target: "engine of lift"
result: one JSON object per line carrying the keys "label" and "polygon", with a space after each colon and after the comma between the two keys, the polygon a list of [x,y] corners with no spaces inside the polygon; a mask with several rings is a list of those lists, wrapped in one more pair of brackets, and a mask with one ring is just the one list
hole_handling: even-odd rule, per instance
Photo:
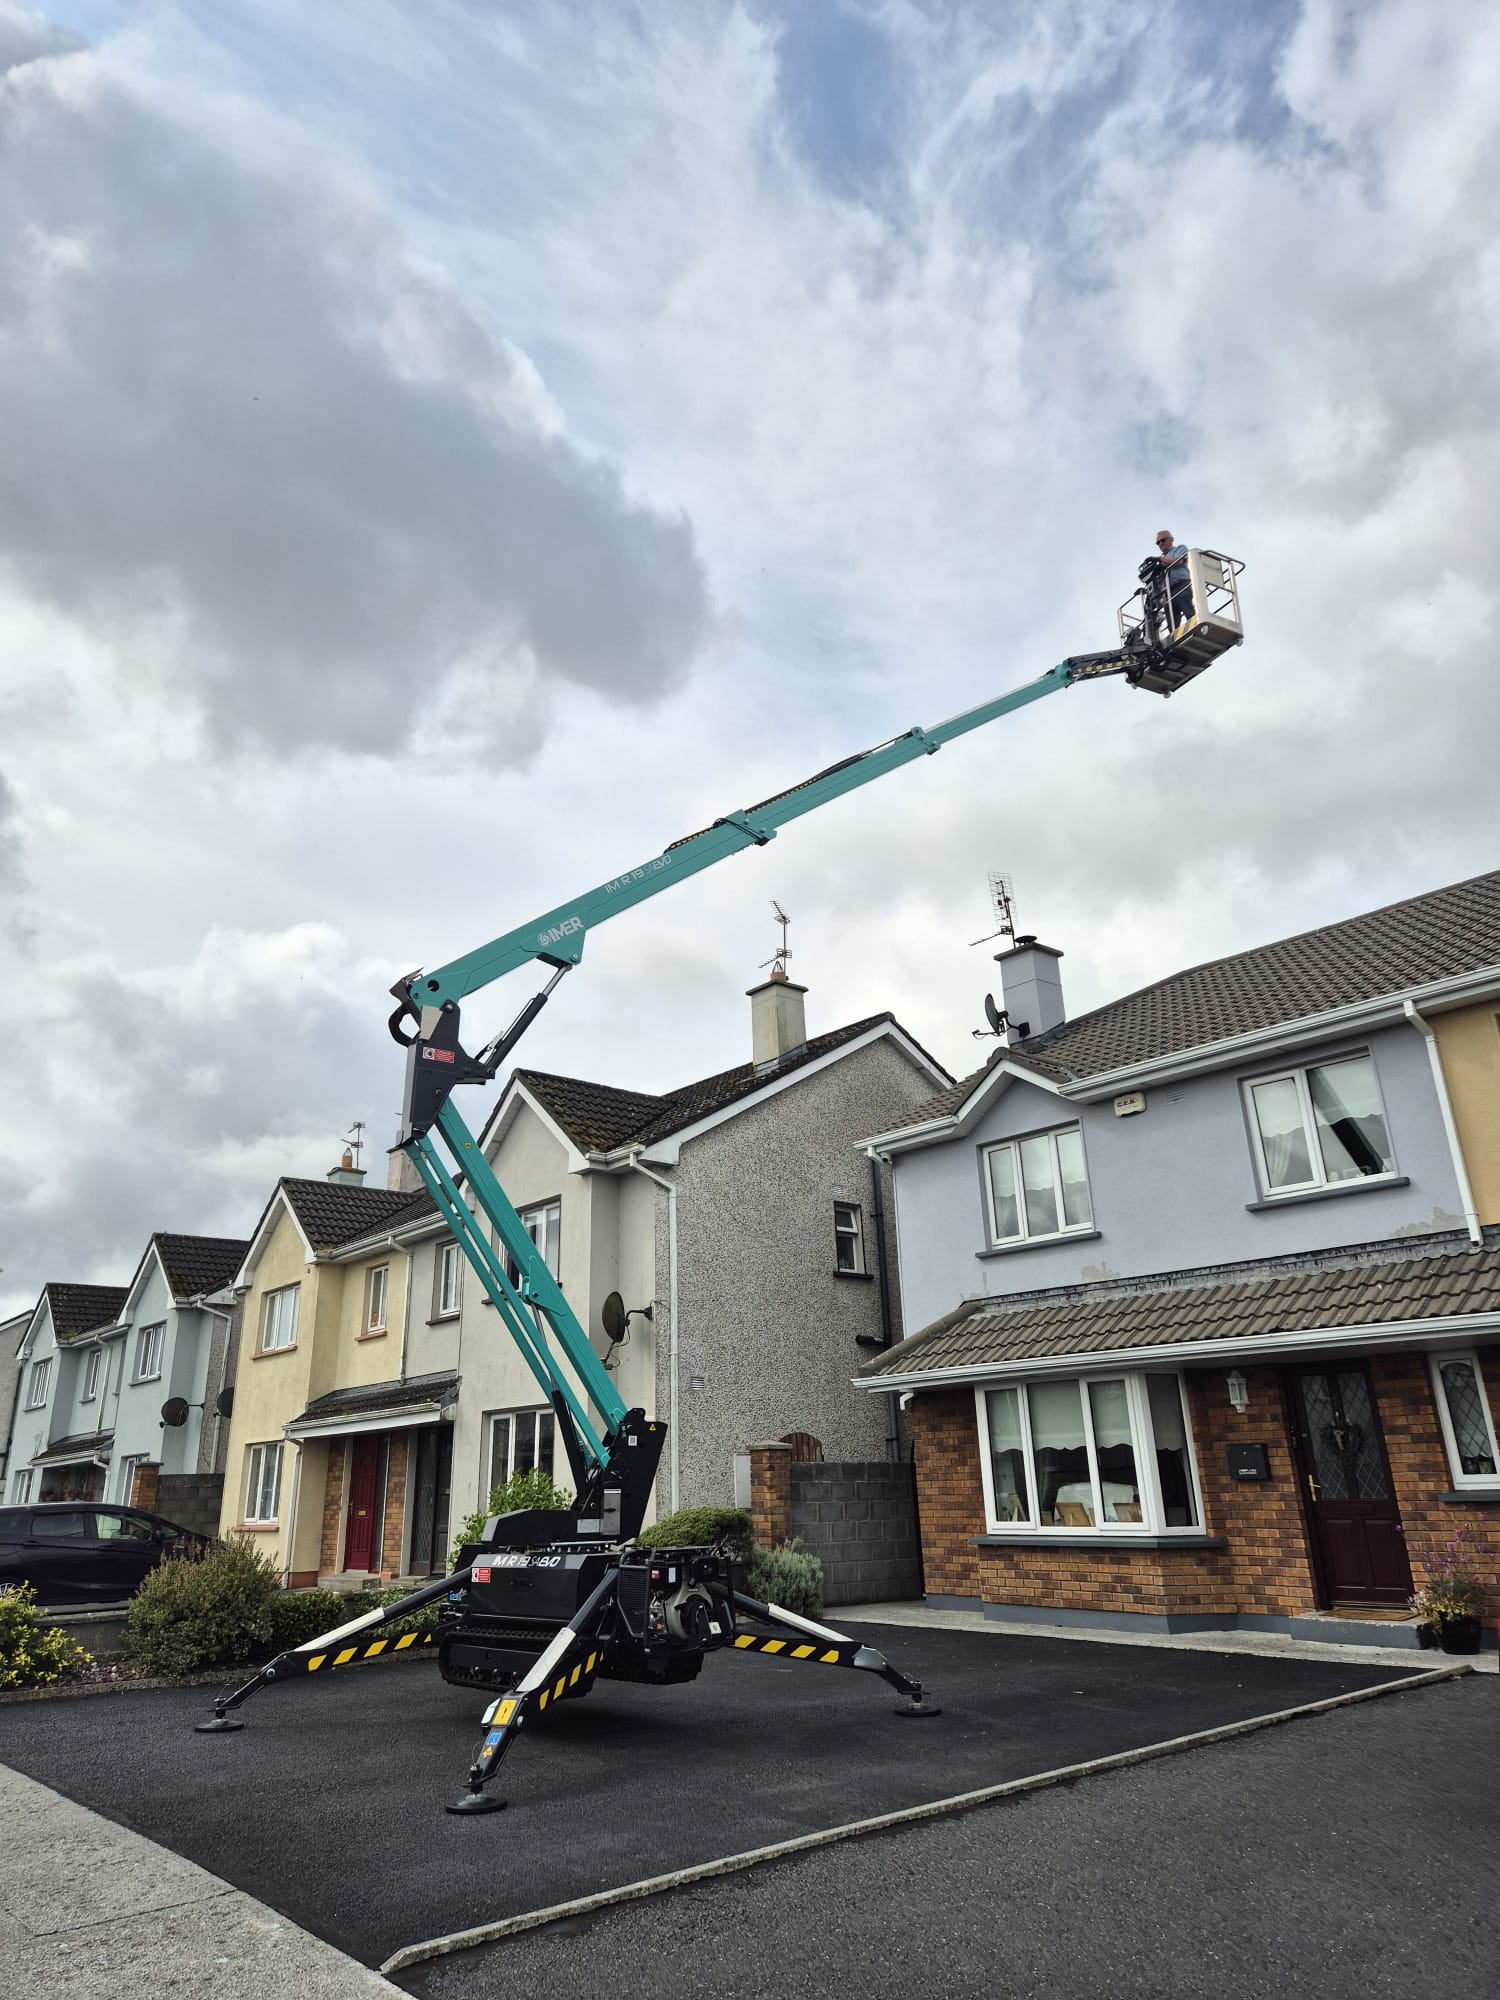
{"label": "engine of lift", "polygon": [[[611,1610],[601,1631],[600,1679],[676,1685],[697,1678],[705,1653],[732,1644],[735,1627],[732,1580],[727,1558],[714,1548],[640,1549],[585,1539],[531,1539],[544,1531],[553,1538],[568,1516],[530,1512],[499,1517],[487,1524],[483,1543],[463,1548],[457,1567],[472,1569],[468,1584],[452,1591],[438,1618],[437,1645],[441,1674],[448,1683],[504,1693],[516,1686],[611,1573],[617,1578]],[[589,1691],[593,1676],[568,1691],[574,1699]]]}

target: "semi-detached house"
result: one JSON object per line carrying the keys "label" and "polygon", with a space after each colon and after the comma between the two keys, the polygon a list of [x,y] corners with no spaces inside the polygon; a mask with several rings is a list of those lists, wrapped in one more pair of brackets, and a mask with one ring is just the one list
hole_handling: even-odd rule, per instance
{"label": "semi-detached house", "polygon": [[1459,1524],[1470,1530],[1489,1579],[1494,1619],[1500,1540],[1500,872],[1177,974],[1070,1022],[1064,1013],[1057,951],[1028,938],[1000,956],[1012,1039],[986,1065],[871,1142],[894,1163],[903,1302],[913,1335],[866,1367],[865,1387],[910,1401],[927,1589],[933,1600],[1046,1623],[1297,1628],[1321,1615],[1398,1620],[1430,1560]]}

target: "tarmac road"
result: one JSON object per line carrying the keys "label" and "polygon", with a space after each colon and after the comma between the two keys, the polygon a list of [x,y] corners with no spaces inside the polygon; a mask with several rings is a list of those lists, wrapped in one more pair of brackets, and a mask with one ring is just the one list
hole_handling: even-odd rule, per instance
{"label": "tarmac road", "polygon": [[[206,1689],[147,1691],[0,1707],[0,1760],[178,1852],[371,1965],[403,1945],[799,1834],[1398,1678],[1412,1666],[1329,1663],[864,1625],[860,1634],[933,1686],[945,1711],[932,1722],[896,1721],[894,1694],[872,1676],[736,1653],[711,1657],[699,1682],[672,1690],[603,1683],[587,1701],[564,1704],[516,1744],[496,1786],[511,1808],[490,1818],[456,1819],[441,1810],[458,1792],[477,1737],[480,1698],[442,1685],[429,1662],[380,1664],[264,1690],[247,1705],[248,1728],[236,1735],[197,1736],[190,1725],[207,1710]],[[1092,1872],[1078,1880],[1078,1894],[1094,1894]]]}

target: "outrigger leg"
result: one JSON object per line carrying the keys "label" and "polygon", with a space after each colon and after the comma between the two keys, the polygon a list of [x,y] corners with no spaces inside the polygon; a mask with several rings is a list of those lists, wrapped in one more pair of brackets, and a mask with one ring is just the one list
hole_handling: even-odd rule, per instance
{"label": "outrigger leg", "polygon": [[610,1570],[568,1624],[561,1629],[511,1692],[496,1699],[485,1711],[486,1734],[468,1774],[466,1792],[445,1807],[450,1814],[469,1815],[501,1811],[506,1802],[483,1790],[533,1709],[540,1714],[551,1703],[588,1688],[604,1658],[605,1644],[598,1631],[613,1605],[618,1585],[618,1571]]}
{"label": "outrigger leg", "polygon": [[470,1571],[464,1568],[387,1607],[380,1607],[283,1653],[260,1668],[248,1681],[215,1700],[213,1716],[194,1726],[199,1733],[218,1733],[243,1729],[244,1721],[231,1713],[263,1685],[296,1675],[397,1654],[432,1644],[433,1634],[425,1631],[399,1635],[394,1639],[354,1639],[445,1596],[469,1582]]}
{"label": "outrigger leg", "polygon": [[874,1672],[907,1699],[893,1711],[897,1716],[912,1719],[940,1716],[942,1708],[928,1698],[921,1684],[896,1669],[878,1649],[783,1608],[754,1600],[736,1590],[733,1599],[734,1608],[767,1623],[778,1624],[802,1638],[797,1641],[789,1638],[739,1632],[731,1642],[735,1649],[774,1655],[788,1660],[847,1667]]}

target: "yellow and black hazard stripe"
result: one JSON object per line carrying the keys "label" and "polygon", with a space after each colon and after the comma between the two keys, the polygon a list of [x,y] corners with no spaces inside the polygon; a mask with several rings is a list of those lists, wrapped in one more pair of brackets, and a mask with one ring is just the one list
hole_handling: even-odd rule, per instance
{"label": "yellow and black hazard stripe", "polygon": [[295,1655],[310,1673],[325,1668],[338,1668],[351,1664],[406,1652],[434,1644],[435,1635],[431,1628],[398,1636],[375,1639],[363,1644],[348,1645],[337,1650],[307,1655]]}
{"label": "yellow and black hazard stripe", "polygon": [[786,1659],[841,1666],[854,1665],[855,1654],[862,1650],[858,1641],[836,1646],[821,1642],[794,1641],[785,1637],[775,1638],[742,1633],[736,1636],[733,1643],[736,1649],[781,1656]]}
{"label": "yellow and black hazard stripe", "polygon": [[[539,1712],[569,1692],[585,1689],[592,1682],[603,1656],[602,1649],[592,1647],[569,1669],[565,1669],[547,1686],[535,1692],[535,1700]],[[495,1721],[502,1724],[510,1718],[497,1711]],[[508,1706],[509,1702],[502,1702],[502,1709]]]}

